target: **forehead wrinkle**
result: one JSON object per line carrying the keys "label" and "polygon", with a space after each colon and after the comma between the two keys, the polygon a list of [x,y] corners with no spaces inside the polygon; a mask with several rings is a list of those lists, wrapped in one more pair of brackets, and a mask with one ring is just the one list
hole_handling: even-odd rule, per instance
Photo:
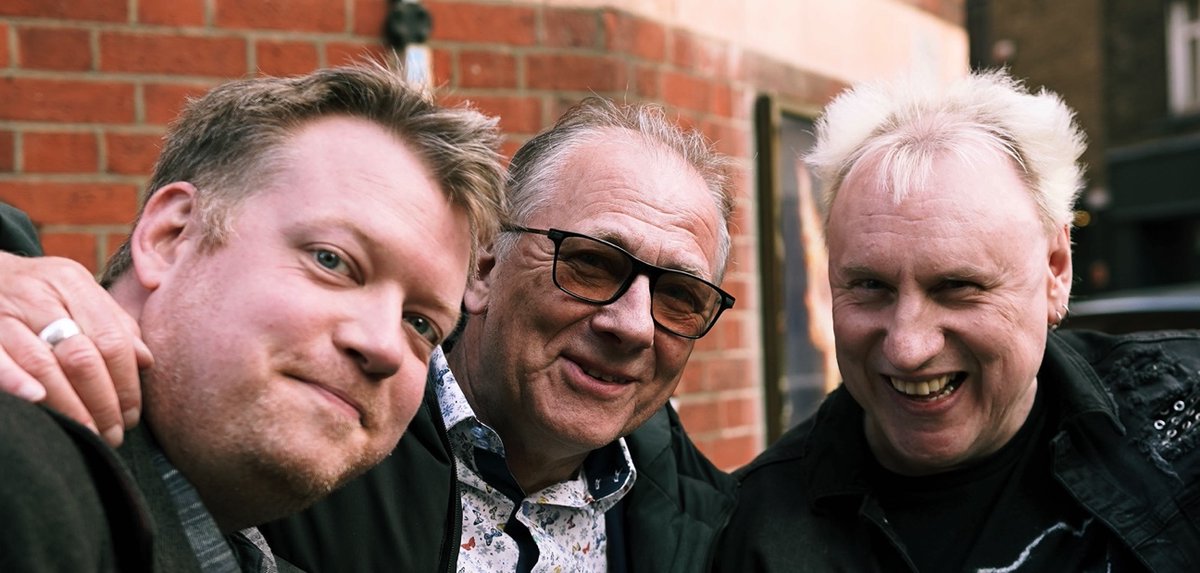
{"label": "forehead wrinkle", "polygon": [[[555,228],[584,234],[616,244],[643,261],[652,261],[666,253],[675,255],[662,267],[710,278],[718,268],[720,211],[705,182],[695,170],[675,153],[661,153],[655,146],[636,139],[623,142],[609,140],[591,141],[573,150],[559,171],[560,176],[553,190],[554,198],[547,201],[528,218],[532,226]],[[638,160],[625,155],[632,148],[637,149],[640,157],[653,161],[653,168],[630,168]],[[561,212],[586,195],[587,199],[575,206],[582,219]],[[638,232],[648,221],[659,231],[648,237]],[[717,248],[708,254],[702,246],[708,236]],[[554,218],[560,215],[577,221],[571,226]],[[657,246],[649,246],[648,240],[658,242]],[[618,145],[616,153],[610,151]]]}
{"label": "forehead wrinkle", "polygon": [[[609,242],[619,246],[632,254],[639,259],[646,262],[653,257],[643,254],[639,254],[635,252],[636,247],[629,241],[625,239],[626,235],[618,231],[603,230],[592,236]],[[671,270],[676,270],[702,277],[709,271],[687,261],[670,261],[663,265],[651,263],[654,266]],[[659,249],[660,253],[663,249],[660,245]]]}

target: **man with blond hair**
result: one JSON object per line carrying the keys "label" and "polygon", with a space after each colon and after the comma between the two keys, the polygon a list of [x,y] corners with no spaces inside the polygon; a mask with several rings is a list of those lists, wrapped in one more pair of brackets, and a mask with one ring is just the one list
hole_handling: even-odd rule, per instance
{"label": "man with blond hair", "polygon": [[[495,121],[470,110],[444,109],[384,66],[362,65],[321,70],[298,78],[259,78],[229,82],[190,103],[168,134],[131,235],[108,265],[102,281],[120,308],[135,320],[153,360],[142,359],[143,424],[126,434],[116,455],[83,427],[31,404],[0,395],[0,462],[1,568],[18,571],[272,571],[283,567],[254,526],[300,510],[388,456],[420,405],[429,357],[456,325],[476,242],[488,241],[499,225],[502,201]],[[18,313],[40,335],[5,339],[7,358],[26,370],[97,355],[88,324],[79,324],[58,305],[5,299],[6,317]],[[7,256],[5,267],[19,273],[37,261]],[[105,437],[121,442],[120,428]]]}

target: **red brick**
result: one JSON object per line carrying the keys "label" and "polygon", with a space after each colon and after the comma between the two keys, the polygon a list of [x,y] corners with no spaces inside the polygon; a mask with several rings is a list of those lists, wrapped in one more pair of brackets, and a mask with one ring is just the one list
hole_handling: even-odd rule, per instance
{"label": "red brick", "polygon": [[137,191],[136,186],[119,184],[46,183],[15,181],[0,181],[0,201],[5,201],[25,211],[34,220],[42,224],[125,224],[132,220],[136,211]]}
{"label": "red brick", "polygon": [[748,137],[747,133],[724,122],[704,121],[701,125],[701,131],[720,153],[738,158],[750,158],[750,153]]}
{"label": "red brick", "polygon": [[631,54],[641,58],[659,61],[664,60],[666,53],[666,31],[661,25],[625,13],[609,10],[603,14],[605,33],[609,50],[620,53]]}
{"label": "red brick", "polygon": [[593,48],[600,47],[600,18],[595,10],[585,9],[561,9],[547,7],[543,13],[543,44],[549,47],[564,48]]}
{"label": "red brick", "polygon": [[0,109],[0,119],[33,121],[126,123],[134,120],[134,90],[133,85],[111,82],[72,81],[6,77],[0,79]]}
{"label": "red brick", "polygon": [[682,424],[687,432],[694,434],[716,431],[720,429],[718,411],[718,404],[710,398],[700,398],[679,403],[678,411]]}
{"label": "red brick", "polygon": [[384,24],[390,9],[390,0],[354,0],[352,5],[353,15],[352,22],[354,35],[374,37],[382,37]]}
{"label": "red brick", "polygon": [[639,66],[635,72],[636,94],[641,97],[649,99],[656,99],[661,97],[661,74],[656,66]]}
{"label": "red brick", "polygon": [[705,390],[702,385],[704,380],[700,367],[695,367],[696,361],[694,360],[685,368],[675,391],[675,395],[680,396],[684,396]]}
{"label": "red brick", "polygon": [[122,22],[128,19],[128,0],[6,0],[0,4],[0,16],[12,16],[53,19],[58,20],[84,20]]}
{"label": "red brick", "polygon": [[179,75],[204,75],[225,78],[239,77],[247,73],[245,39],[230,37],[184,36],[174,34],[145,34],[118,32],[111,32],[100,35],[100,70],[145,73],[165,73]]}
{"label": "red brick", "polygon": [[106,261],[112,257],[119,248],[128,238],[128,232],[120,234],[108,234],[104,236],[104,241],[102,255],[103,260]]}
{"label": "red brick", "polygon": [[743,398],[726,398],[718,403],[718,411],[719,415],[718,422],[719,426],[726,429],[752,426],[757,422],[759,415],[757,399]]}
{"label": "red brick", "polygon": [[704,375],[706,379],[705,388],[711,391],[716,391],[751,388],[755,385],[756,379],[748,359],[742,358],[716,358],[705,363],[705,370]]}
{"label": "red brick", "polygon": [[303,74],[311,71],[319,67],[319,55],[317,47],[310,42],[263,40],[255,43],[256,65],[257,71],[263,74],[279,76],[286,76]]}
{"label": "red brick", "polygon": [[709,103],[711,84],[706,80],[692,75],[669,71],[663,73],[663,100],[670,105],[693,111],[702,112],[708,112],[710,107]]}
{"label": "red brick", "polygon": [[290,32],[308,31],[317,32],[344,32],[347,27],[345,5],[343,1],[317,0],[213,0],[215,24],[221,28],[286,30]]}
{"label": "red brick", "polygon": [[753,103],[753,91],[742,86],[730,86],[731,112],[731,117],[737,120],[747,122],[747,125],[752,125]]}
{"label": "red brick", "polygon": [[365,42],[331,42],[325,45],[326,59],[328,66],[334,66],[358,62],[366,60],[385,61],[387,55],[390,50],[385,48],[382,44]]}
{"label": "red brick", "polygon": [[479,43],[498,43],[510,45],[532,45],[536,42],[535,13],[533,8],[526,6],[497,5],[454,2],[430,2],[425,5],[429,10],[433,20],[432,40],[457,41]]}
{"label": "red brick", "polygon": [[0,131],[0,173],[10,173],[14,171],[15,163],[15,138],[13,132],[9,131]]}
{"label": "red brick", "polygon": [[145,114],[145,121],[151,124],[164,125],[175,119],[182,109],[188,98],[200,97],[210,89],[212,85],[188,84],[148,84],[143,87],[143,94]]}
{"label": "red brick", "polygon": [[674,36],[674,41],[671,61],[677,66],[694,74],[711,77],[725,77],[728,73],[728,66],[726,61],[727,49],[721,43],[686,32],[677,32]]}
{"label": "red brick", "polygon": [[735,436],[706,441],[699,445],[702,452],[719,468],[726,471],[731,471],[751,461],[758,452],[756,438],[752,436]]}
{"label": "red brick", "polygon": [[[718,322],[696,347],[697,350],[712,351],[731,350],[746,347],[746,342],[743,321],[738,318],[739,310],[729,310],[722,315]],[[736,308],[745,308],[750,301],[738,299]]]}
{"label": "red brick", "polygon": [[456,106],[464,102],[470,102],[471,106],[488,115],[499,117],[501,130],[505,133],[514,133],[534,134],[542,129],[541,112],[541,104],[539,99],[534,97],[474,96],[449,96],[444,98],[446,105]]}
{"label": "red brick", "polygon": [[7,68],[11,65],[9,51],[9,34],[10,28],[6,22],[0,21],[0,68]]}
{"label": "red brick", "polygon": [[517,88],[517,58],[511,55],[485,51],[464,51],[459,54],[458,64],[459,74],[459,87],[470,88]]}
{"label": "red brick", "polygon": [[162,135],[118,133],[108,133],[104,137],[107,161],[104,171],[108,173],[126,175],[148,175],[152,172],[153,167],[161,148]]}
{"label": "red brick", "polygon": [[527,56],[526,75],[526,84],[529,88],[540,89],[586,91],[596,91],[600,92],[623,90],[626,86],[626,70],[623,62],[613,57],[599,57],[563,54],[539,54]]}
{"label": "red brick", "polygon": [[24,171],[32,173],[95,173],[98,169],[98,152],[96,135],[92,133],[64,132],[49,133],[27,132],[23,137]]}
{"label": "red brick", "polygon": [[733,116],[733,92],[732,88],[729,84],[718,81],[712,84],[709,101],[710,104],[709,111],[714,114],[727,118]]}
{"label": "red brick", "polygon": [[174,26],[197,26],[206,24],[205,5],[205,0],[138,0],[137,19],[139,23]]}
{"label": "red brick", "polygon": [[59,28],[22,28],[17,30],[19,52],[19,66],[24,68],[63,71],[84,71],[92,69],[93,58],[89,31],[81,29]]}
{"label": "red brick", "polygon": [[99,266],[99,254],[96,235],[89,233],[45,233],[40,236],[45,254],[49,256],[57,256],[72,259],[80,263],[95,275]]}
{"label": "red brick", "polygon": [[453,79],[453,70],[454,54],[444,49],[432,48],[432,64],[433,68],[432,73],[433,85],[439,87],[450,86]]}

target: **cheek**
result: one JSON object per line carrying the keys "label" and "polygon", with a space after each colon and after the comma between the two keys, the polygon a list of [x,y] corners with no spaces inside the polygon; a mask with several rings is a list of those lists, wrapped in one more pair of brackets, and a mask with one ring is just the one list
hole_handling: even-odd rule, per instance
{"label": "cheek", "polygon": [[840,310],[835,309],[833,313],[833,323],[834,345],[838,354],[859,352],[863,350],[862,346],[869,341],[871,332],[883,329],[873,326],[870,316],[860,310],[852,309],[844,309]]}
{"label": "cheek", "polygon": [[428,369],[427,364],[415,355],[405,358],[405,365],[399,374],[388,381],[391,386],[389,395],[393,409],[392,413],[398,426],[406,427],[419,408],[423,399]]}

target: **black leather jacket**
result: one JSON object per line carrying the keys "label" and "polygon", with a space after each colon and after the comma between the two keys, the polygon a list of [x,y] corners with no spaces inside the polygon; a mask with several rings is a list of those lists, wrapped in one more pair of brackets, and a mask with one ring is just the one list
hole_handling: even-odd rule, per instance
{"label": "black leather jacket", "polygon": [[[1200,381],[1200,332],[1158,332],[1120,336],[1070,331],[1051,334],[1039,376],[1040,387],[1053,391],[1063,407],[1049,418],[1056,429],[1050,444],[1053,477],[1082,509],[1106,525],[1148,569],[1165,572],[1193,571],[1200,562]],[[861,472],[870,454],[864,443],[852,444],[846,440],[862,422],[862,410],[843,388],[829,397],[815,416],[793,430],[737,474],[741,481],[740,503],[719,546],[718,571],[885,571],[908,570],[901,546]],[[881,538],[884,550],[870,551]]]}

